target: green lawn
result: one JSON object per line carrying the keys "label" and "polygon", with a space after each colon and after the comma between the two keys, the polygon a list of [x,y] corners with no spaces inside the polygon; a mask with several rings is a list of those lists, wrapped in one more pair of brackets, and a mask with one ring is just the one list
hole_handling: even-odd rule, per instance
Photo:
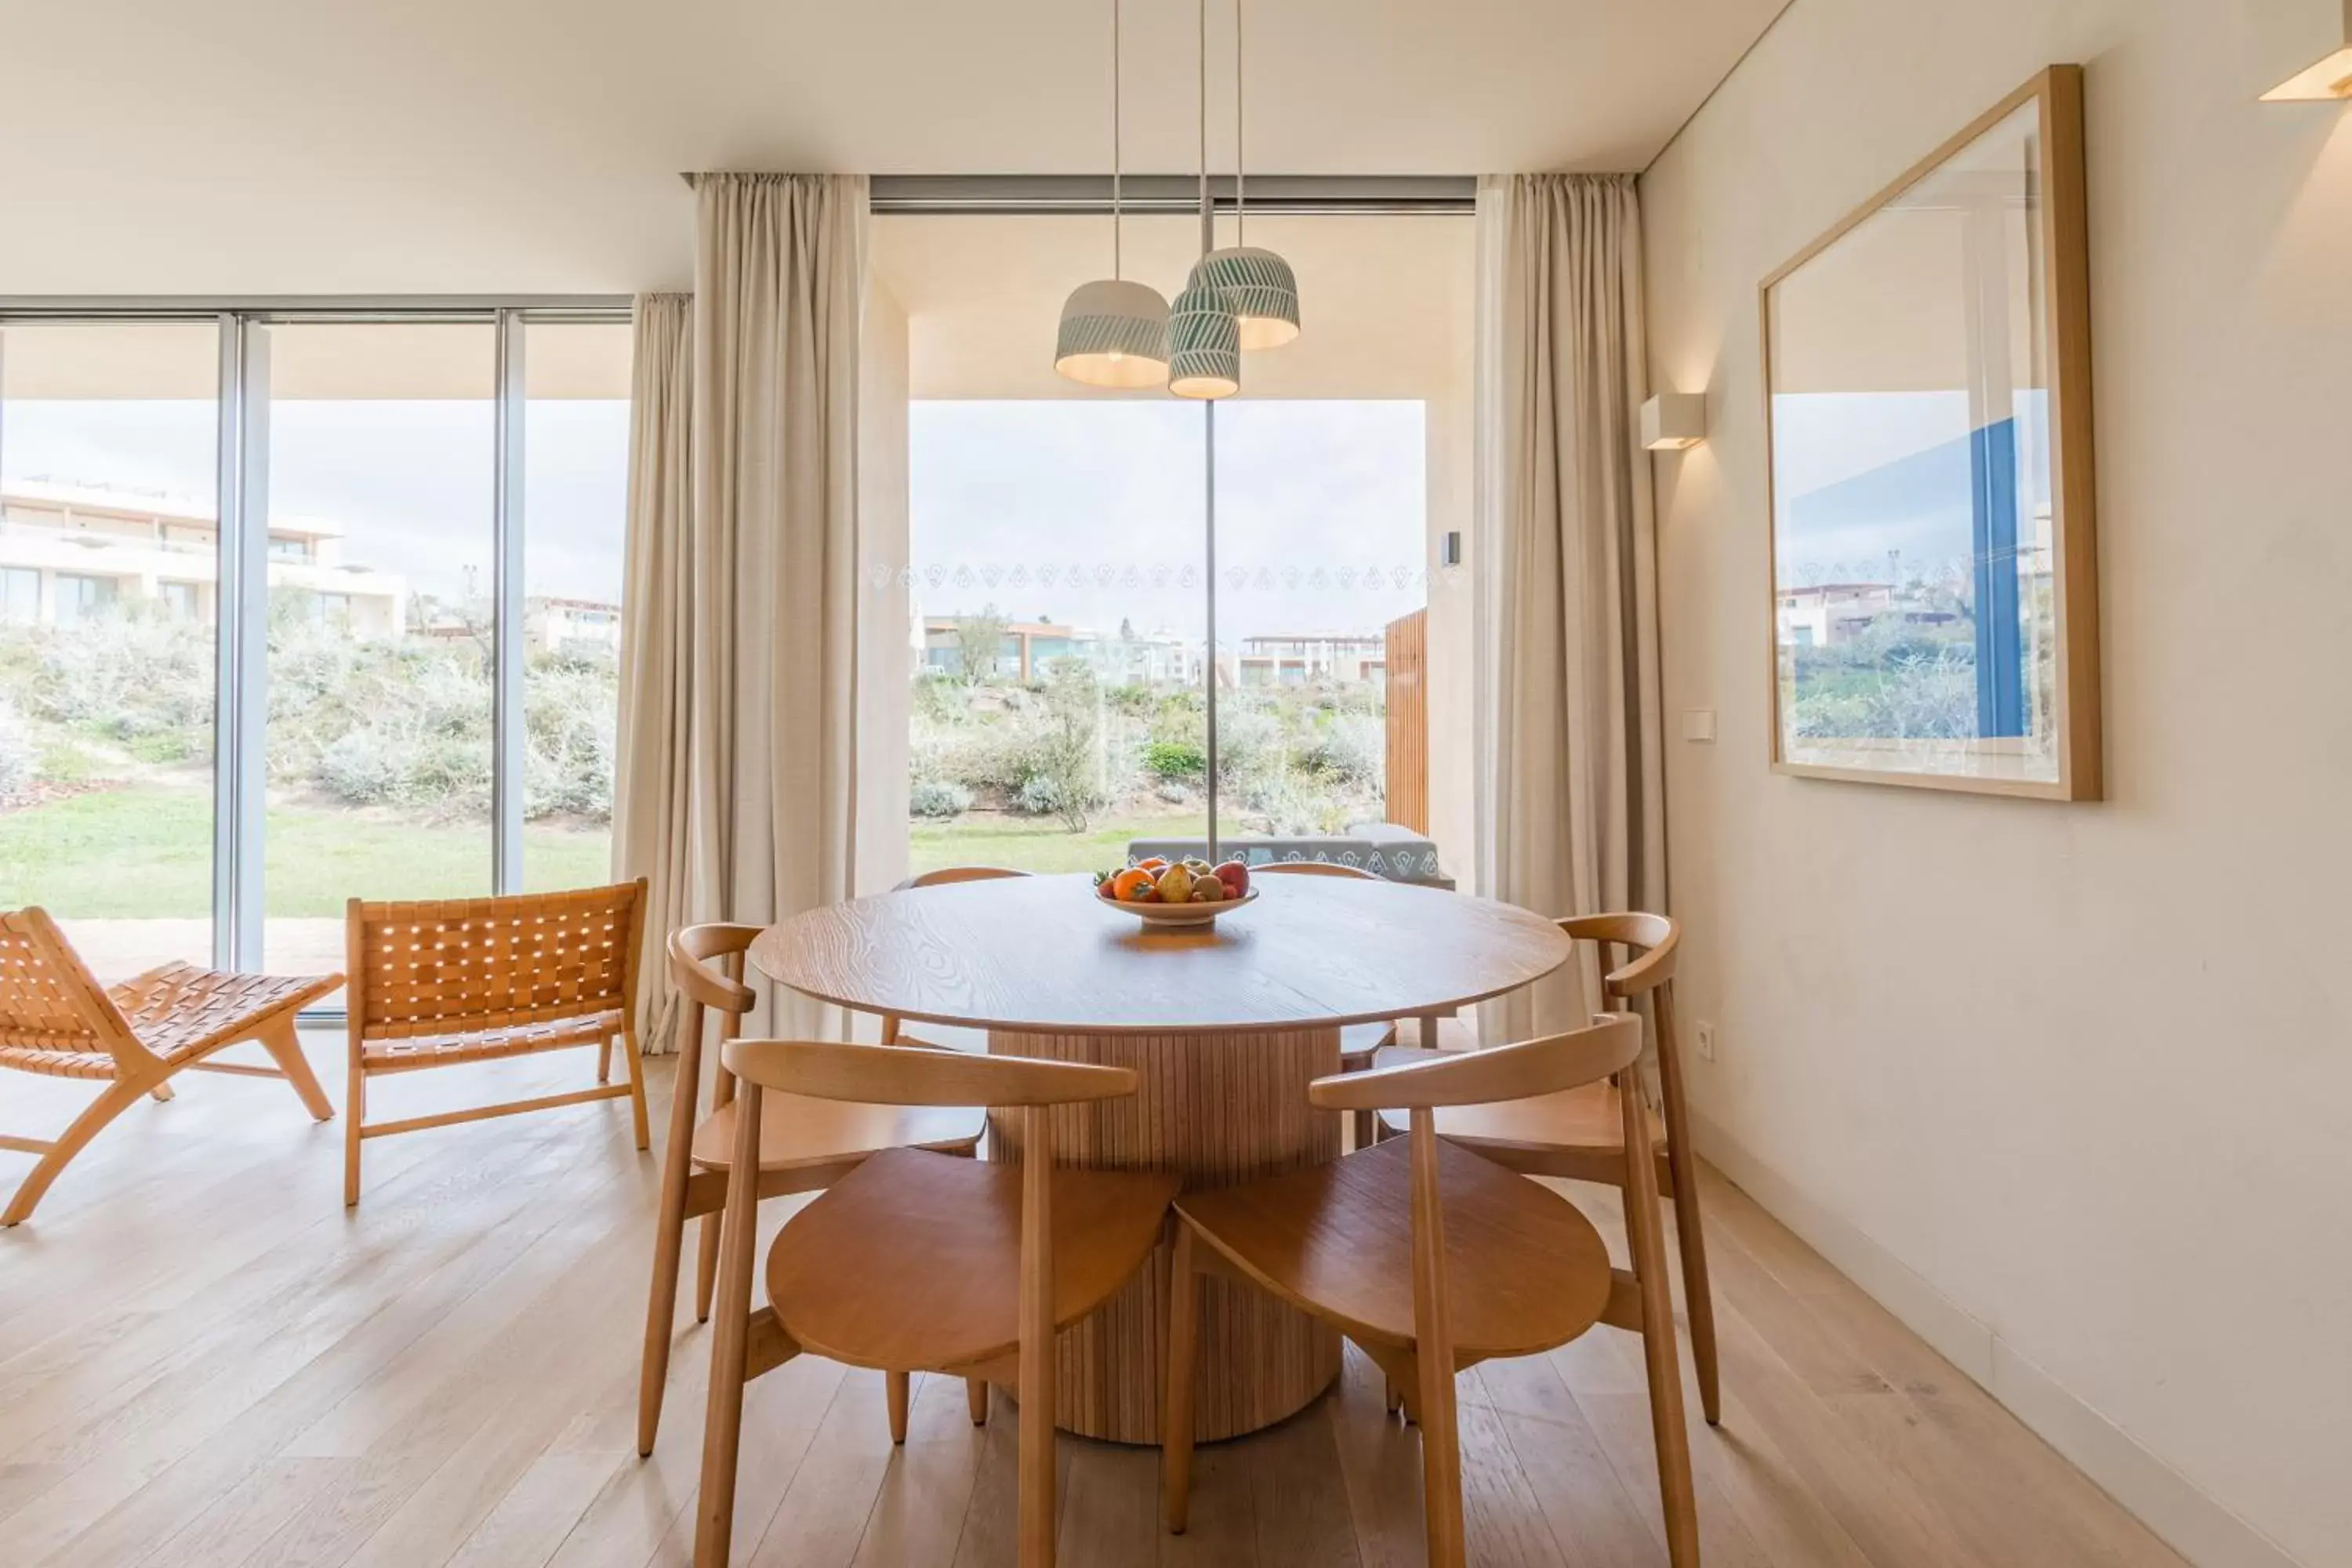
{"label": "green lawn", "polygon": [[[202,917],[211,907],[211,799],[205,790],[140,785],[74,795],[30,808],[0,813],[0,909],[38,901],[61,916],[83,919]],[[268,813],[265,874],[267,914],[273,917],[341,917],[348,897],[422,898],[482,895],[491,890],[490,838],[488,825],[420,826],[350,811],[278,805]],[[605,833],[527,826],[525,833],[525,881],[535,889],[603,883],[609,876],[609,839]]]}
{"label": "green lawn", "polygon": [[[0,909],[37,902],[67,919],[197,918],[211,910],[211,801],[204,790],[145,784],[74,795],[25,809],[0,813]],[[425,898],[482,895],[491,888],[488,824],[424,826],[353,811],[278,805],[268,812],[265,872],[267,914],[276,918],[341,917],[347,898]],[[1073,834],[1056,819],[980,816],[951,822],[919,822],[911,828],[911,865],[916,872],[957,864],[992,864],[1041,872],[1103,870],[1122,863],[1130,838],[1204,833],[1202,816],[1131,816],[1103,820],[1085,834]],[[525,878],[533,889],[593,885],[608,878],[609,850],[606,834],[534,826],[525,828]]]}
{"label": "green lawn", "polygon": [[1084,834],[1073,833],[1056,819],[973,816],[949,822],[918,822],[910,832],[911,869],[918,873],[950,865],[993,865],[1037,872],[1061,872],[1108,869],[1123,864],[1129,839],[1206,834],[1205,815],[1103,819]]}

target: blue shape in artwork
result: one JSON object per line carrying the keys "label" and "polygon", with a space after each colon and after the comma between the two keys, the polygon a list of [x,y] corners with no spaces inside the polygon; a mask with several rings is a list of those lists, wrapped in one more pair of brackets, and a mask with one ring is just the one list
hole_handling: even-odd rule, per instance
{"label": "blue shape in artwork", "polygon": [[1975,582],[1975,666],[1978,705],[1978,732],[1980,737],[2009,737],[2027,734],[2024,643],[2018,565],[2017,435],[2013,417],[1973,430],[1970,437],[1973,563]]}

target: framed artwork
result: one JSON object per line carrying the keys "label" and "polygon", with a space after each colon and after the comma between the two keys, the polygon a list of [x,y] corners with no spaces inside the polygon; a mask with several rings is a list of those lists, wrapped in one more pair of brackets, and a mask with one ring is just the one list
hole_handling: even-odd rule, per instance
{"label": "framed artwork", "polygon": [[2089,310],[2081,68],[2062,64],[2045,69],[1775,272],[1761,284],[1771,531],[1772,766],[1806,776],[2070,800],[2102,796]]}

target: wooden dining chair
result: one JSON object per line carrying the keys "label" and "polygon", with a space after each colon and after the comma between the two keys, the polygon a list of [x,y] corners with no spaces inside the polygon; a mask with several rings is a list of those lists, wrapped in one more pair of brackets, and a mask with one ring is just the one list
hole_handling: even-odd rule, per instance
{"label": "wooden dining chair", "polygon": [[[295,1026],[299,1008],[340,986],[342,976],[269,976],[211,971],[183,963],[166,963],[110,988],[100,985],[47,910],[37,906],[0,914],[0,1068],[106,1085],[56,1141],[0,1134],[0,1149],[41,1156],[0,1212],[0,1226],[14,1226],[28,1217],[59,1173],[112,1120],[142,1098],[173,1099],[169,1080],[183,1070],[286,1079],[316,1121],[331,1120],[334,1112],[302,1052]],[[276,1066],[212,1060],[215,1052],[247,1040],[261,1045]]]}
{"label": "wooden dining chair", "polygon": [[[649,1130],[637,1037],[636,975],[643,935],[646,882],[641,879],[614,886],[494,898],[377,902],[351,900],[347,906],[348,1095],[346,1111],[345,1204],[359,1202],[364,1140],[607,1099],[630,1100],[636,1148],[649,1147]],[[597,1088],[371,1124],[365,1121],[367,1080],[379,1076],[505,1059],[584,1046],[599,1049]],[[628,1081],[609,1084],[612,1043],[620,1038]]]}
{"label": "wooden dining chair", "polygon": [[[744,956],[761,926],[714,923],[688,927],[670,935],[667,948],[671,977],[681,996],[682,1014],[641,1371],[638,1447],[641,1457],[652,1454],[664,1402],[686,1222],[699,1215],[695,1302],[696,1321],[708,1321],[720,1250],[723,1216],[736,1163],[737,1080],[722,1061],[715,1066],[710,1114],[700,1115],[706,1013],[719,1015],[720,1042],[735,1037],[756,998],[742,978]],[[985,1128],[985,1110],[977,1107],[873,1105],[772,1093],[763,1097],[754,1200],[824,1189],[880,1149],[908,1146],[970,1157]],[[905,1440],[908,1381],[894,1373],[886,1391],[893,1440]],[[986,1384],[974,1379],[969,1391],[974,1423],[986,1419]]]}
{"label": "wooden dining chair", "polygon": [[[1420,1045],[1408,1047],[1400,1042],[1398,1024],[1394,1020],[1348,1026],[1341,1029],[1341,1071],[1359,1072],[1432,1058],[1441,1054],[1436,1048],[1439,1015],[1420,1016]],[[1281,859],[1249,868],[1252,878],[1266,874],[1315,876],[1376,881],[1382,879],[1370,870],[1339,862]],[[1350,1134],[1354,1148],[1366,1148],[1379,1137],[1378,1119],[1370,1112],[1358,1112],[1350,1117]]]}
{"label": "wooden dining chair", "polygon": [[[902,1034],[903,1019],[886,1013],[881,1019],[881,1039],[884,1044],[909,1043],[985,1054],[988,1048],[987,1030],[919,1021],[916,1022],[916,1035]],[[1028,871],[987,866],[961,866],[936,868],[911,876],[898,885],[895,891],[944,885],[1031,876]]]}
{"label": "wooden dining chair", "polygon": [[[901,1047],[739,1039],[721,1047],[724,1063],[745,1082],[807,1099],[919,1107],[983,1103],[1016,1115],[1018,1167],[901,1148],[875,1153],[786,1221],[765,1258],[766,1307],[751,1310],[756,1194],[751,1182],[729,1190],[697,1532],[696,1568],[724,1568],[728,1562],[745,1382],[803,1352],[887,1373],[933,1372],[1013,1383],[1019,1401],[1017,1561],[1022,1568],[1051,1568],[1055,1541],[1055,1332],[1095,1311],[1152,1255],[1180,1178],[1152,1172],[1056,1170],[1053,1108],[1131,1096],[1139,1079],[1133,1068]],[[735,1129],[738,1168],[758,1157],[764,1096],[744,1095]]]}
{"label": "wooden dining chair", "polygon": [[[1644,1106],[1641,1121],[1661,1193],[1674,1206],[1694,1365],[1705,1418],[1712,1426],[1720,1422],[1719,1363],[1688,1108],[1679,1055],[1673,986],[1680,928],[1668,917],[1642,913],[1607,913],[1558,921],[1570,937],[1597,944],[1607,1006],[1622,1011],[1648,997],[1659,1071],[1661,1105],[1656,1112]],[[1643,1102],[1638,1072],[1617,1082],[1595,1082],[1548,1096],[1508,1103],[1446,1108],[1436,1114],[1439,1135],[1521,1173],[1629,1186],[1622,1084],[1633,1084],[1634,1101]],[[1387,1112],[1382,1119],[1391,1131],[1403,1129],[1403,1112]],[[1625,948],[1629,963],[1612,970],[1612,946]]]}
{"label": "wooden dining chair", "polygon": [[[1421,1434],[1429,1564],[1459,1568],[1465,1561],[1455,1373],[1486,1359],[1538,1354],[1575,1339],[1601,1321],[1642,1332],[1669,1559],[1673,1568],[1696,1568],[1696,1505],[1653,1165],[1633,1161],[1625,1204],[1633,1270],[1612,1270],[1600,1233],[1567,1198],[1439,1135],[1439,1108],[1512,1101],[1566,1091],[1632,1068],[1643,1049],[1638,1018],[1604,1014],[1589,1027],[1529,1042],[1313,1082],[1308,1099],[1326,1110],[1407,1107],[1409,1132],[1328,1163],[1260,1182],[1180,1196],[1171,1281],[1163,1458],[1165,1521],[1171,1532],[1184,1530],[1189,1502],[1199,1274],[1244,1280],[1337,1327],[1404,1390]],[[1628,1141],[1640,1136],[1638,1095],[1622,1100]]]}

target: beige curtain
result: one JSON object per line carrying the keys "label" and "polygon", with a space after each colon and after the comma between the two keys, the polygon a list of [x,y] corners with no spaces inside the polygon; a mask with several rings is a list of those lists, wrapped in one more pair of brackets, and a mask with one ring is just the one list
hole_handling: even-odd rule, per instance
{"label": "beige curtain", "polygon": [[[1633,176],[1516,175],[1482,179],[1478,198],[1480,235],[1477,529],[1478,618],[1479,891],[1556,917],[1624,909],[1663,910],[1665,888],[1654,509],[1648,456],[1638,446],[1638,411],[1647,391],[1638,200]],[[1494,1005],[1484,1020],[1489,1039],[1512,1038],[1580,1024],[1597,990],[1591,963]]]}
{"label": "beige curtain", "polygon": [[662,953],[665,933],[688,922],[688,763],[692,574],[691,296],[651,293],[635,300],[621,679],[612,867],[615,879],[648,879],[647,939],[640,970],[641,1025],[648,1049],[667,1050],[672,994]]}
{"label": "beige curtain", "polygon": [[[859,176],[715,174],[697,178],[692,614],[688,737],[690,909],[694,918],[763,922],[851,896],[857,857],[858,573],[858,395],[866,182]],[[813,1004],[787,994],[763,1026],[790,1035],[831,1032],[838,1024]]]}

